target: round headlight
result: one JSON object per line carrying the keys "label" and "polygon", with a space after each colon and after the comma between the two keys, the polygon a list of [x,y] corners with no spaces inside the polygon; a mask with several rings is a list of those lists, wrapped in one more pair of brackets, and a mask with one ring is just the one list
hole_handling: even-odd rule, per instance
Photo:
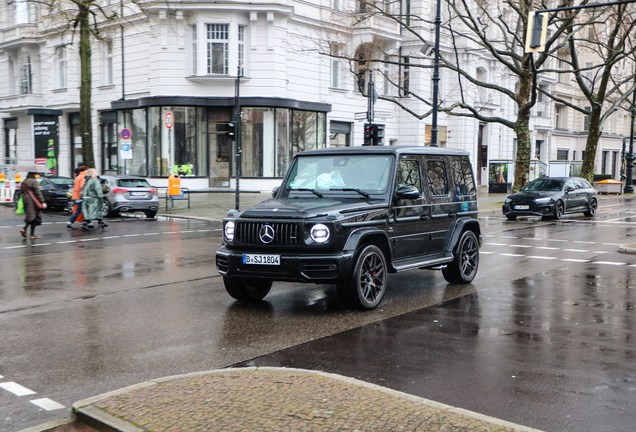
{"label": "round headlight", "polygon": [[225,237],[228,241],[233,241],[235,228],[235,225],[233,221],[228,221],[225,225],[224,231]]}
{"label": "round headlight", "polygon": [[329,239],[330,233],[329,229],[326,225],[322,224],[317,224],[312,227],[310,231],[310,235],[313,241],[317,243],[324,243]]}

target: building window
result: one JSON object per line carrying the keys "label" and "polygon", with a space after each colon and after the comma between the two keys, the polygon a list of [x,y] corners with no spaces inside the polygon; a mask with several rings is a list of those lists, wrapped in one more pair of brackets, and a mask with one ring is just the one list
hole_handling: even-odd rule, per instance
{"label": "building window", "polygon": [[559,149],[558,151],[557,149],[557,160],[562,161],[567,161],[568,159],[569,154],[569,150],[565,149],[563,150]]}
{"label": "building window", "polygon": [[390,62],[390,57],[385,55],[384,59],[385,63],[384,62],[383,77],[383,94],[387,96],[392,96],[392,87],[390,77],[391,66],[389,62]]}
{"label": "building window", "polygon": [[30,56],[26,55],[20,59],[19,74],[19,81],[20,89],[19,94],[30,94],[33,92],[32,83],[32,69]]}
{"label": "building window", "polygon": [[103,54],[103,85],[113,85],[113,45],[112,41],[105,41],[102,46]]}
{"label": "building window", "polygon": [[565,106],[561,105],[555,105],[555,128],[558,129],[567,129],[567,115]]}
{"label": "building window", "polygon": [[15,24],[17,25],[24,24],[28,24],[32,22],[32,13],[33,3],[28,0],[15,0],[14,5],[15,3]]}
{"label": "building window", "polygon": [[586,85],[588,88],[592,88],[594,77],[593,64],[592,62],[587,62],[586,65],[586,70],[587,68],[585,75],[586,81]]}
{"label": "building window", "polygon": [[340,88],[341,84],[341,75],[340,60],[336,57],[340,54],[338,45],[332,45],[332,53],[335,57],[332,59],[331,78],[331,86],[334,88]]}
{"label": "building window", "polygon": [[241,75],[245,74],[244,73],[245,63],[245,26],[238,26],[238,56],[239,66],[241,70]]}
{"label": "building window", "polygon": [[329,147],[349,147],[351,144],[351,123],[343,122],[331,121],[330,124]]}
{"label": "building window", "polygon": [[147,164],[146,139],[147,135],[146,118],[146,109],[136,109],[134,110],[120,111],[118,114],[118,127],[130,129],[131,133],[131,137],[125,140],[119,135],[119,150],[125,144],[130,146],[130,151],[120,157],[119,174],[147,176]]}
{"label": "building window", "polygon": [[59,89],[63,89],[67,87],[67,83],[66,76],[67,75],[66,68],[66,51],[64,46],[60,46],[55,48],[55,75],[56,77],[55,88]]}
{"label": "building window", "polygon": [[198,52],[197,47],[198,40],[197,35],[197,25],[191,25],[191,46],[192,50],[191,55],[191,63],[192,69],[191,71],[192,75],[197,75],[198,66],[197,59]]}
{"label": "building window", "polygon": [[220,74],[227,75],[229,70],[229,24],[207,24],[207,74]]}
{"label": "building window", "polygon": [[[590,114],[585,114],[583,119],[584,121],[583,130],[585,131],[589,131],[590,120],[590,116],[588,115]],[[584,108],[586,112],[590,113],[589,112],[591,111],[591,106],[590,108],[589,106]]]}
{"label": "building window", "polygon": [[342,1],[340,0],[331,0],[331,7],[336,10],[341,10],[342,5]]}
{"label": "building window", "polygon": [[402,59],[401,90],[401,96],[408,97],[410,93],[409,91],[410,87],[410,58],[407,56],[403,56]]}
{"label": "building window", "polygon": [[411,0],[403,0],[403,12],[405,23],[406,26],[410,26],[411,22]]}

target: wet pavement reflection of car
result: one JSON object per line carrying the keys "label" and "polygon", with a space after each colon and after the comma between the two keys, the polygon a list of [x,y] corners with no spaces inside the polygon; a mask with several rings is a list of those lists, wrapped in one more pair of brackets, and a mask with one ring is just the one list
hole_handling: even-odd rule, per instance
{"label": "wet pavement reflection of car", "polygon": [[598,206],[597,192],[585,179],[574,177],[544,177],[532,181],[518,192],[507,197],[502,207],[503,214],[510,220],[514,220],[519,216],[539,216],[560,219],[564,214],[582,212],[589,217],[593,217],[596,213]]}

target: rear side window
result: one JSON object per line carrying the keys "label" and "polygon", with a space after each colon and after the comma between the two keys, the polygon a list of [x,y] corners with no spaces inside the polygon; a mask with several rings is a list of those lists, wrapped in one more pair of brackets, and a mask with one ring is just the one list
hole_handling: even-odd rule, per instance
{"label": "rear side window", "polygon": [[121,187],[126,187],[130,188],[139,187],[150,187],[150,184],[144,179],[122,179],[118,180],[118,186]]}
{"label": "rear side window", "polygon": [[466,196],[473,196],[476,194],[476,190],[472,170],[471,165],[468,159],[461,159],[455,158],[450,160],[451,166],[451,171],[453,176],[455,187],[455,197],[460,198]]}
{"label": "rear side window", "polygon": [[438,160],[427,161],[427,176],[431,195],[436,196],[443,196],[448,194],[449,192],[448,182],[446,172],[446,165],[444,161]]}
{"label": "rear side window", "polygon": [[419,164],[416,160],[400,160],[399,164],[397,182],[396,184],[397,188],[405,186],[409,186],[416,187],[420,192],[422,191]]}

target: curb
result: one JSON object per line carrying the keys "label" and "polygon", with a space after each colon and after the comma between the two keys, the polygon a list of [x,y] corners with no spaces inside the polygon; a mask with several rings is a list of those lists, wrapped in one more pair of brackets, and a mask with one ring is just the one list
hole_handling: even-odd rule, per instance
{"label": "curb", "polygon": [[69,418],[67,419],[61,419],[55,420],[36,426],[21,430],[20,432],[45,432],[54,430],[56,428],[72,423],[73,419]]}
{"label": "curb", "polygon": [[618,250],[619,248],[619,252],[629,254],[636,254],[636,244],[627,244],[623,245],[619,245]]}
{"label": "curb", "polygon": [[155,379],[79,401],[73,404],[72,410],[77,419],[87,425],[96,429],[117,432],[145,432],[145,430],[92,406],[93,403],[115,396],[124,394],[132,391],[154,386],[160,383],[180,379],[213,374],[261,370],[284,371],[301,373],[319,376],[343,382],[360,387],[375,390],[399,398],[449,412],[449,413],[473,418],[504,427],[510,428],[520,432],[541,432],[539,430],[499,419],[464,409],[455,407],[366,382],[336,374],[317,371],[293,368],[267,367],[248,367],[244,368],[231,368],[197,372]]}

